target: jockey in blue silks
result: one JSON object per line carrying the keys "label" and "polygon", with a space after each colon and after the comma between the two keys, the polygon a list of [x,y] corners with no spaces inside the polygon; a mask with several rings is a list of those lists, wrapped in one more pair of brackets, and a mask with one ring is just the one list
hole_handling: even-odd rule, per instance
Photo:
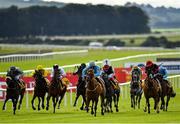
{"label": "jockey in blue silks", "polygon": [[[105,82],[101,79],[100,74],[101,76],[101,70],[99,66],[94,63],[96,62],[92,61],[90,62],[89,63],[88,68],[87,66],[84,70],[83,68],[82,75],[82,79],[85,80],[85,75],[86,77],[87,72],[89,69],[93,69],[94,70],[94,74],[95,78],[98,82],[103,85],[102,83],[103,83]],[[84,86],[87,87],[87,84]]]}
{"label": "jockey in blue silks", "polygon": [[171,89],[172,89],[171,97],[172,96],[173,98],[176,94],[175,91],[174,91],[172,86],[170,82],[168,81],[167,76],[168,78],[168,73],[167,68],[163,67],[164,66],[160,66],[159,69],[159,73],[162,77],[164,81],[162,82],[166,82],[168,87]]}
{"label": "jockey in blue silks", "polygon": [[94,61],[89,62],[89,65],[85,68],[83,69],[82,74],[82,78],[84,79],[88,70],[91,69],[95,70],[94,71],[94,73],[95,77],[99,77],[101,73],[100,68],[98,65],[96,65]]}
{"label": "jockey in blue silks", "polygon": [[162,66],[159,67],[159,72],[162,76],[164,80],[167,80],[168,74],[168,72],[166,68]]}

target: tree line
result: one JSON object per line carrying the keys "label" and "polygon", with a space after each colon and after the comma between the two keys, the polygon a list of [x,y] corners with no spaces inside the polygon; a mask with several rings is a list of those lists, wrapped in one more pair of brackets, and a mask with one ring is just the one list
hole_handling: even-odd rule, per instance
{"label": "tree line", "polygon": [[117,6],[97,5],[85,4],[87,5],[75,4],[69,4],[61,8],[53,7],[46,7],[34,6],[26,8],[19,8],[15,6],[11,6],[10,8],[0,9],[0,37],[20,37],[24,36],[28,37],[30,36],[45,35],[49,36],[60,35],[86,35],[109,34],[135,34],[146,33],[150,32],[150,27],[149,29],[148,22],[149,18],[140,8],[136,7],[125,7]]}

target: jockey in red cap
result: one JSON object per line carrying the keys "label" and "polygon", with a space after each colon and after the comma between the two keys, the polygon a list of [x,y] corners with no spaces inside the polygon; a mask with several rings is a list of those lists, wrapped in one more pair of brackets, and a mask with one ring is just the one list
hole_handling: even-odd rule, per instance
{"label": "jockey in red cap", "polygon": [[157,73],[158,75],[159,70],[159,66],[151,61],[152,60],[148,60],[146,63],[145,72],[147,75],[148,76],[150,76],[152,78],[156,76]]}

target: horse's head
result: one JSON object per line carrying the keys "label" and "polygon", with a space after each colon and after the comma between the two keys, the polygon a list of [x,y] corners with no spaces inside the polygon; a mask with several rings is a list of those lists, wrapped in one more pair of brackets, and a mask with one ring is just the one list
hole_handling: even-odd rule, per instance
{"label": "horse's head", "polygon": [[6,77],[6,83],[9,89],[18,89],[19,87],[18,82],[16,81],[14,81],[16,80],[10,77]]}
{"label": "horse's head", "polygon": [[35,70],[34,78],[37,80],[41,80],[43,78],[43,74],[38,70]]}
{"label": "horse's head", "polygon": [[94,70],[93,69],[89,69],[87,72],[87,75],[89,78],[93,78],[94,76]]}

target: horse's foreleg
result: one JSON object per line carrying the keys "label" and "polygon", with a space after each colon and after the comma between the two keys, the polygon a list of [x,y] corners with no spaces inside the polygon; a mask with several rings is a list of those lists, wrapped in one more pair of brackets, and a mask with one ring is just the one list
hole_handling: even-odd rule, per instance
{"label": "horse's foreleg", "polygon": [[80,95],[78,94],[77,93],[74,104],[73,106],[75,107],[76,105],[76,103]]}
{"label": "horse's foreleg", "polygon": [[86,102],[86,98],[85,93],[83,96],[82,94],[83,102],[83,103],[80,109],[83,110],[84,108],[84,103],[85,105],[86,110],[87,108]]}
{"label": "horse's foreleg", "polygon": [[98,100],[99,99],[95,100],[95,105],[94,109],[95,113],[94,116],[96,116],[97,110]]}
{"label": "horse's foreleg", "polygon": [[165,102],[163,94],[161,97],[161,105],[160,109],[164,109],[162,110],[165,111]]}
{"label": "horse's foreleg", "polygon": [[34,101],[36,97],[35,93],[33,96],[33,98],[31,102],[33,110],[37,110],[36,109],[34,106]]}
{"label": "horse's foreleg", "polygon": [[87,96],[86,104],[86,108],[87,114],[89,110],[89,106],[90,100]]}
{"label": "horse's foreleg", "polygon": [[24,96],[24,92],[21,92],[20,97],[19,105],[18,106],[19,111],[20,110],[22,102]]}
{"label": "horse's foreleg", "polygon": [[9,99],[9,98],[6,94],[6,98],[4,102],[2,110],[5,110],[6,104],[6,103]]}
{"label": "horse's foreleg", "polygon": [[53,95],[52,99],[53,103],[53,113],[55,113],[55,104],[56,106],[55,101],[55,97]]}
{"label": "horse's foreleg", "polygon": [[166,112],[168,108],[169,99],[170,101],[170,96],[168,94],[166,102],[166,110],[165,108]]}
{"label": "horse's foreleg", "polygon": [[60,109],[60,105],[62,101],[62,100],[64,97],[65,93],[63,93],[60,97],[60,99],[58,105],[58,109]]}
{"label": "horse's foreleg", "polygon": [[139,94],[138,99],[138,109],[140,109],[140,103],[142,95],[143,94]]}
{"label": "horse's foreleg", "polygon": [[41,98],[39,97],[38,97],[38,112],[40,109]]}
{"label": "horse's foreleg", "polygon": [[18,97],[16,98],[12,98],[13,108],[13,114],[15,115],[17,103],[18,101]]}
{"label": "horse's foreleg", "polygon": [[47,103],[46,104],[46,110],[50,109],[49,108],[49,101],[51,97],[48,93],[48,95],[46,99]]}
{"label": "horse's foreleg", "polygon": [[135,101],[134,94],[131,94],[131,107],[135,109]]}
{"label": "horse's foreleg", "polygon": [[[105,99],[104,95],[101,95],[101,115],[104,115],[104,105],[105,107],[104,100]],[[98,99],[97,97],[97,101],[98,103]]]}
{"label": "horse's foreleg", "polygon": [[117,97],[116,108],[116,112],[120,111],[119,110],[118,106],[119,102],[120,93],[117,93]]}
{"label": "horse's foreleg", "polygon": [[45,106],[44,105],[44,96],[42,96],[42,105],[41,106],[43,110]]}
{"label": "horse's foreleg", "polygon": [[157,113],[161,112],[159,110],[159,102],[160,98],[158,97],[156,97],[155,100],[155,104]]}
{"label": "horse's foreleg", "polygon": [[94,100],[92,100],[91,112],[92,116],[94,113],[93,108],[94,110]]}

